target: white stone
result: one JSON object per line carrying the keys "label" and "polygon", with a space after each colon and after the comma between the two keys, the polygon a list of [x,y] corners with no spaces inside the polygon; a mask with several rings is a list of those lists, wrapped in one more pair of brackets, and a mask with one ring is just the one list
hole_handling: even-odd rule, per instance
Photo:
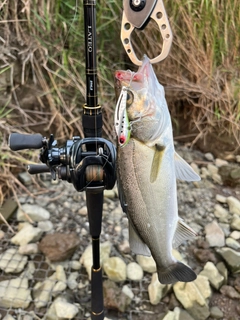
{"label": "white stone", "polygon": [[125,263],[121,258],[117,257],[111,257],[104,261],[103,266],[104,271],[110,280],[118,282],[125,281],[127,276],[127,268]]}
{"label": "white stone", "polygon": [[71,269],[76,270],[80,270],[81,266],[81,263],[78,261],[74,260],[69,262],[71,263],[69,265]]}
{"label": "white stone", "polygon": [[214,161],[214,155],[213,157],[212,153],[209,152],[204,155],[206,159],[206,160],[210,161]]}
{"label": "white stone", "polygon": [[124,285],[122,289],[122,292],[126,295],[132,300],[134,298],[134,294],[131,289],[130,289],[128,285]]}
{"label": "white stone", "polygon": [[42,231],[46,232],[50,232],[49,231],[53,230],[53,225],[51,221],[47,220],[46,221],[42,221],[38,222],[38,229],[39,227]]}
{"label": "white stone", "polygon": [[0,240],[4,238],[5,234],[1,229],[0,232]]}
{"label": "white stone", "polygon": [[143,271],[147,272],[152,273],[156,272],[156,264],[153,258],[151,257],[153,256],[147,257],[148,256],[137,255],[137,258],[136,258],[139,265],[142,267]]}
{"label": "white stone", "polygon": [[35,265],[33,261],[29,261],[27,265],[27,269],[26,266],[24,270],[21,274],[20,277],[22,278],[26,278],[30,280],[34,279],[33,278],[33,276],[35,272]]}
{"label": "white stone", "polygon": [[215,265],[211,262],[207,262],[204,267],[205,268],[201,271],[200,275],[205,276],[206,276],[213,287],[217,290],[223,285],[224,279],[224,278],[219,272]]}
{"label": "white stone", "polygon": [[218,169],[215,165],[211,164],[209,164],[208,163],[207,168],[211,176],[214,174],[217,174],[218,173]]}
{"label": "white stone", "polygon": [[67,288],[67,284],[65,282],[59,281],[54,285],[54,286],[52,290],[52,295],[55,296],[59,295],[62,292]]}
{"label": "white stone", "polygon": [[173,286],[171,285],[161,284],[158,279],[158,277],[157,273],[153,273],[152,277],[151,282],[148,287],[148,292],[150,301],[152,305],[157,305],[161,300],[167,293],[170,289]]}
{"label": "white stone", "polygon": [[[9,314],[8,314],[1,320],[15,320],[15,318],[14,318]],[[0,319],[1,319],[1,318],[0,317]]]}
{"label": "white stone", "polygon": [[235,231],[237,230],[233,231],[230,235],[230,237],[236,240],[239,240],[240,238],[240,231]]}
{"label": "white stone", "polygon": [[225,236],[223,231],[215,220],[205,226],[206,238],[211,248],[212,247],[221,247],[225,245]]}
{"label": "white stone", "polygon": [[88,213],[87,206],[84,206],[78,210],[78,214],[80,214],[82,216],[86,216]]}
{"label": "white stone", "polygon": [[[49,220],[50,216],[50,213],[45,209],[37,205],[25,204],[23,204],[21,208],[18,209],[17,214],[17,220],[20,221],[28,221],[27,217],[25,216],[27,215],[29,216],[31,220],[36,222],[45,220]],[[26,215],[24,215],[25,212]]]}
{"label": "white stone", "polygon": [[219,184],[220,185],[224,184],[223,183],[221,175],[220,175],[217,173],[213,173],[212,176],[212,178],[214,182]]}
{"label": "white stone", "polygon": [[78,282],[76,280],[78,276],[79,273],[77,272],[74,272],[70,273],[70,274],[67,280],[67,284],[69,288],[69,289],[73,290],[77,288],[78,284]]}
{"label": "white stone", "polygon": [[69,303],[66,299],[62,297],[58,297],[54,302],[56,313],[57,317],[60,318],[68,319],[72,319],[76,316],[78,312],[78,308],[76,305]]}
{"label": "white stone", "polygon": [[217,217],[218,218],[220,222],[228,222],[229,216],[229,212],[224,208],[220,205],[218,204],[216,204],[214,208],[214,213],[215,217]]}
{"label": "white stone", "polygon": [[27,225],[22,229],[12,238],[11,239],[11,243],[15,244],[16,245],[21,245],[19,246],[25,245],[31,242],[37,242],[40,238],[43,232],[40,228],[36,228],[31,225]]}
{"label": "white stone", "polygon": [[227,198],[227,202],[229,206],[229,209],[230,213],[235,214],[236,214],[240,215],[240,201],[236,198],[232,196],[231,196]]}
{"label": "white stone", "polygon": [[34,243],[30,243],[25,245],[20,246],[18,252],[23,255],[28,255],[35,254],[39,253],[38,244]]}
{"label": "white stone", "polygon": [[56,283],[56,274],[55,272],[52,276],[46,279],[42,282],[37,282],[34,287],[33,289],[33,293],[34,301],[36,308],[38,308],[45,307],[48,303],[51,297],[52,291]]}
{"label": "white stone", "polygon": [[22,255],[18,253],[16,248],[11,248],[7,250],[0,255],[0,269],[7,273],[17,273],[21,272],[24,268],[28,260],[27,257]]}
{"label": "white stone", "polygon": [[139,281],[142,280],[143,276],[143,270],[141,266],[135,262],[132,262],[127,265],[127,275],[128,279],[135,281]]}
{"label": "white stone", "polygon": [[215,164],[217,167],[221,167],[225,165],[228,165],[228,161],[217,158],[216,157]]}
{"label": "white stone", "polygon": [[232,238],[227,238],[226,241],[226,245],[231,248],[237,250],[240,248],[240,243],[234,239]]}
{"label": "white stone", "polygon": [[56,272],[56,278],[58,281],[62,281],[62,282],[66,283],[67,281],[66,275],[64,269],[62,265],[57,265],[56,270],[55,268]]}
{"label": "white stone", "polygon": [[227,203],[227,197],[223,196],[219,194],[216,195],[216,200],[221,203]]}
{"label": "white stone", "polygon": [[0,283],[0,307],[9,308],[19,308],[26,309],[29,305],[32,300],[31,296],[31,292],[29,288],[28,287],[28,279],[24,278],[24,279],[20,278],[16,278],[14,279],[2,281]]}

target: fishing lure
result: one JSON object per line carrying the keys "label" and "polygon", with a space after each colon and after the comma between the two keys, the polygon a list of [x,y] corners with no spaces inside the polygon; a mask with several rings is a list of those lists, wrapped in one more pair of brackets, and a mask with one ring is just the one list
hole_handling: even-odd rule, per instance
{"label": "fishing lure", "polygon": [[131,128],[127,113],[127,106],[128,92],[128,88],[124,86],[123,85],[116,107],[115,112],[114,123],[115,129],[117,136],[118,143],[120,147],[124,147],[129,141],[131,132]]}

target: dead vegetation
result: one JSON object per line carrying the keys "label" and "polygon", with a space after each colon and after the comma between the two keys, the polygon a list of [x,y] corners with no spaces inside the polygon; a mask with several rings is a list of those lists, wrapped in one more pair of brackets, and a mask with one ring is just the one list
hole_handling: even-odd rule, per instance
{"label": "dead vegetation", "polygon": [[[27,161],[37,162],[38,152],[26,151],[19,153],[9,151],[7,142],[10,132],[21,132],[26,133],[39,132],[45,136],[52,132],[61,142],[75,135],[83,136],[81,121],[82,105],[85,101],[85,76],[83,14],[82,2],[55,0],[25,0],[13,1],[3,0],[0,5],[0,163],[1,170],[0,181],[0,203],[8,195],[24,188],[16,177],[16,173],[23,170]],[[239,80],[240,64],[240,25],[239,20],[240,8],[237,0],[229,0],[220,2],[200,0],[193,2],[177,0],[171,3],[164,2],[171,24],[174,37],[174,41],[170,55],[166,60],[154,67],[160,81],[165,87],[176,135],[182,135],[182,122],[188,123],[186,137],[193,143],[208,138],[209,132],[223,138],[227,135],[233,142],[232,152],[239,153],[240,141],[240,84]],[[99,103],[103,105],[104,136],[114,140],[112,121],[114,106],[113,72],[120,68],[133,68],[126,59],[120,41],[115,34],[120,34],[121,20],[121,5],[116,1],[105,2],[100,0],[97,3],[97,12]],[[140,57],[144,52],[151,57],[161,50],[161,38],[158,31],[150,25],[145,33],[137,33],[134,38],[136,50]]]}

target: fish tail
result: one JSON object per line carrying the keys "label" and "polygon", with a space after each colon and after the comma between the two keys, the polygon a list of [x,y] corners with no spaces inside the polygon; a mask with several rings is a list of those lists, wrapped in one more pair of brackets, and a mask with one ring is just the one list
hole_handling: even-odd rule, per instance
{"label": "fish tail", "polygon": [[189,267],[182,263],[178,261],[176,263],[164,269],[160,268],[158,268],[158,276],[160,283],[165,284],[170,284],[178,282],[176,281],[186,282],[190,282],[195,280],[197,276],[196,275],[194,271]]}

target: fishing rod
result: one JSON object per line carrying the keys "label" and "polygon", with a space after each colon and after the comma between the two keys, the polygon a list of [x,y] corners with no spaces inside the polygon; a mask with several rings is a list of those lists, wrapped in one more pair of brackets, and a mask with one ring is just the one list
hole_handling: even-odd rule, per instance
{"label": "fishing rod", "polygon": [[[40,159],[43,164],[37,165],[28,165],[28,172],[31,174],[50,172],[53,179],[59,178],[73,184],[77,192],[86,191],[86,202],[88,211],[89,227],[92,240],[93,263],[92,267],[91,294],[91,320],[104,320],[103,290],[102,281],[102,271],[100,263],[100,239],[102,220],[103,196],[104,189],[112,189],[116,181],[116,147],[110,142],[102,137],[102,107],[98,104],[97,83],[97,64],[96,59],[97,55],[96,32],[96,0],[83,0],[84,14],[85,52],[86,58],[85,62],[86,72],[86,102],[83,106],[82,124],[85,138],[78,136],[73,137],[60,146],[52,133],[48,139],[40,134],[26,134],[12,133],[9,137],[9,145],[12,151],[27,149],[40,149]],[[131,34],[134,28],[143,29],[147,23],[151,18],[157,22],[163,39],[163,43],[162,52],[155,58],[151,60],[151,63],[156,63],[164,59],[168,54],[172,41],[172,35],[162,0],[123,0],[123,13],[121,33],[121,38],[124,48],[132,62],[137,65],[141,65],[142,61],[137,58],[131,43]]]}

